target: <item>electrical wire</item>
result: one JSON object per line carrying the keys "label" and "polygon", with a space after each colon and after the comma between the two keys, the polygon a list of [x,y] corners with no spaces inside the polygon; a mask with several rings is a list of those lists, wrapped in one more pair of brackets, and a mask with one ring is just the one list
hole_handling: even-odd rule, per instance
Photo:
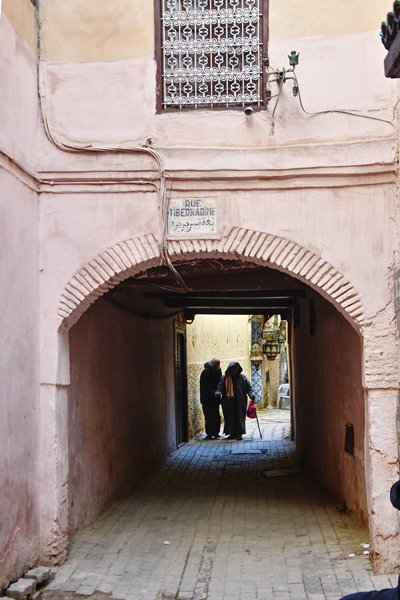
{"label": "electrical wire", "polygon": [[[118,152],[141,153],[146,154],[151,157],[157,163],[159,185],[158,190],[160,218],[160,236],[159,245],[161,258],[169,268],[178,286],[186,289],[186,285],[181,276],[173,265],[169,255],[167,238],[168,226],[168,214],[169,200],[166,187],[166,175],[161,154],[155,149],[145,144],[128,146],[95,146],[91,144],[66,143],[60,139],[57,139],[52,131],[48,120],[46,106],[46,95],[44,74],[41,67],[42,63],[42,25],[40,7],[40,0],[36,4],[35,16],[36,18],[37,40],[37,50],[38,56],[37,65],[37,86],[39,101],[40,113],[45,132],[47,137],[51,143],[62,151],[73,152]],[[148,183],[153,184],[156,179],[150,179]]]}
{"label": "electrical wire", "polygon": [[351,116],[373,120],[385,123],[390,125],[395,128],[394,120],[395,116],[395,111],[400,101],[399,99],[393,107],[393,120],[389,121],[381,118],[345,110],[339,109],[333,109],[321,111],[314,112],[310,112],[306,110],[303,104],[300,87],[297,76],[295,72],[293,72],[294,77],[298,90],[297,96],[299,100],[300,106],[303,112],[311,117],[320,115],[336,113],[341,114],[345,114]]}
{"label": "electrical wire", "polygon": [[277,95],[277,100],[276,100],[272,114],[271,127],[271,135],[274,135],[275,129],[275,114],[281,95],[284,81],[280,81],[280,83],[278,83],[279,87],[279,91]]}

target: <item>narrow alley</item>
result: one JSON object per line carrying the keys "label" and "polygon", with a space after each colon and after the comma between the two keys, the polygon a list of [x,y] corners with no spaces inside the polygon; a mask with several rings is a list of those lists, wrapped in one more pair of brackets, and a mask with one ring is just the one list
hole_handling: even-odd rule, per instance
{"label": "narrow alley", "polygon": [[[0,314],[0,600],[13,595],[16,600],[339,600],[345,593],[391,586],[400,567],[400,513],[388,499],[399,479],[400,417],[400,0],[347,2],[239,0],[0,0],[0,288],[3,293]],[[210,359],[219,358],[222,376],[232,361],[239,363],[258,401],[262,439],[252,421],[243,440],[204,439],[207,411],[217,417],[215,394],[207,407],[200,389],[200,377]],[[27,573],[39,566],[55,577],[34,592]],[[231,393],[238,398],[233,377],[222,393],[228,432]],[[216,439],[218,424],[206,432]]]}
{"label": "narrow alley", "polygon": [[[199,436],[173,453],[165,464],[148,476],[131,496],[116,501],[90,526],[75,535],[70,546],[69,557],[44,592],[44,597],[103,594],[110,594],[115,600],[258,600],[338,600],[344,593],[392,586],[397,581],[395,576],[374,576],[369,562],[367,529],[301,474],[296,464],[290,433],[289,412],[284,410],[260,411],[261,440],[256,421],[247,421],[247,434],[242,442],[219,440],[208,441]],[[151,445],[151,423],[147,436]]]}

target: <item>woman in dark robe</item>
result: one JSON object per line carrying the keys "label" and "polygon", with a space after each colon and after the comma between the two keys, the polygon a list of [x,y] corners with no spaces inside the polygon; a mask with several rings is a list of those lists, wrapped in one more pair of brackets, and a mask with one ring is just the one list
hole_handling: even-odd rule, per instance
{"label": "woman in dark robe", "polygon": [[389,588],[381,590],[377,590],[366,592],[359,592],[342,597],[341,600],[400,600],[400,578],[399,576],[398,584],[396,588]]}
{"label": "woman in dark robe", "polygon": [[207,439],[219,438],[220,427],[221,423],[219,410],[220,402],[215,393],[222,376],[222,372],[220,368],[220,363],[219,359],[215,358],[204,364],[204,369],[200,376],[200,399],[205,419],[206,440]]}
{"label": "woman in dark robe", "polygon": [[245,426],[247,403],[247,396],[254,400],[255,394],[247,377],[243,374],[241,365],[237,362],[233,361],[229,365],[217,388],[217,394],[222,400],[222,406],[225,424],[224,427],[224,433],[230,436],[228,439],[233,439],[242,440],[242,435],[246,433]]}

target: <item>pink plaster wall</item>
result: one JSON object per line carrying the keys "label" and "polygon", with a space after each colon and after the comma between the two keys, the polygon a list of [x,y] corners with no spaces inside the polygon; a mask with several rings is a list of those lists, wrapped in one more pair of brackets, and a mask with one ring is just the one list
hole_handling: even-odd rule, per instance
{"label": "pink plaster wall", "polygon": [[0,354],[0,487],[2,494],[0,505],[0,589],[23,574],[38,560],[40,551],[40,537],[38,487],[39,378],[38,267],[38,201],[34,182],[16,163],[23,165],[29,171],[33,171],[37,156],[35,149],[38,112],[35,57],[31,47],[15,32],[4,12],[0,19],[0,259],[0,287],[2,298],[0,313],[1,344]]}
{"label": "pink plaster wall", "polygon": [[0,151],[4,152],[20,163],[31,172],[35,172],[38,161],[37,144],[37,135],[39,124],[36,57],[33,51],[26,41],[19,37],[8,20],[6,15],[2,13],[0,21]]}
{"label": "pink plaster wall", "polygon": [[[185,110],[156,114],[156,65],[153,51],[122,60],[80,62],[42,61],[40,66],[42,86],[43,110],[53,139],[60,144],[87,149],[99,147],[130,148],[145,144],[149,138],[153,146],[161,151],[167,169],[216,171],[224,169],[266,169],[301,168],[307,165],[316,166],[383,163],[387,158],[387,150],[394,157],[393,147],[390,141],[396,131],[390,124],[331,112],[314,116],[303,112],[298,99],[293,98],[290,82],[284,86],[275,115],[275,129],[271,129],[274,99],[267,109],[246,118],[242,110]],[[333,37],[313,36],[291,39],[291,28],[286,26],[285,39],[275,39],[272,30],[269,45],[269,54],[273,67],[287,67],[287,56],[291,48],[296,48],[302,57],[297,72],[305,108],[309,113],[336,110],[359,111],[371,117],[392,120],[397,94],[395,83],[384,78],[383,65],[385,51],[375,30]],[[43,134],[39,140],[41,168],[48,173],[74,169],[78,159],[71,153],[60,153]],[[80,169],[91,169],[96,159],[87,153],[79,156]],[[131,156],[125,155],[126,171],[132,163]],[[365,143],[373,139],[374,150],[370,152]],[[47,22],[43,35],[45,40],[49,27]],[[384,142],[378,149],[378,140]]]}
{"label": "pink plaster wall", "polygon": [[155,321],[142,319],[112,305],[103,299],[96,302],[70,331],[71,382],[68,411],[69,475],[69,525],[71,530],[90,523],[101,511],[111,498],[132,488],[143,475],[170,451],[176,448],[174,421],[174,403],[173,322],[168,320]]}
{"label": "pink plaster wall", "polygon": [[[217,202],[220,233],[226,235],[232,227],[239,226],[283,237],[317,253],[349,279],[362,297],[367,318],[371,318],[392,299],[391,281],[397,232],[395,222],[390,216],[396,213],[395,186],[389,183],[376,186],[345,186],[341,188],[321,186],[315,189],[256,189],[256,178],[250,182],[253,189],[175,192],[174,196],[189,197],[212,196]],[[118,190],[101,192],[91,188],[85,194],[68,191],[41,194],[41,220],[42,258],[47,268],[41,277],[47,294],[43,298],[43,307],[45,314],[56,310],[64,285],[74,273],[104,250],[118,242],[143,233],[159,234],[159,220],[157,212],[157,195],[153,193],[128,193]],[[212,180],[210,186],[216,185]]]}
{"label": "pink plaster wall", "polygon": [[0,354],[0,487],[2,494],[0,505],[0,589],[10,581],[24,573],[38,558],[40,547],[37,502],[38,419],[39,399],[38,305],[38,246],[37,229],[38,211],[36,195],[11,174],[0,167],[0,254],[1,258],[0,285],[2,297],[0,313],[1,344]]}
{"label": "pink plaster wall", "polygon": [[[126,60],[83,63],[63,62],[43,62],[41,66],[44,89],[44,108],[50,128],[56,139],[68,144],[125,146],[143,143],[150,137],[156,147],[172,149],[178,147],[203,148],[278,147],[282,144],[293,143],[311,144],[313,140],[345,140],[363,137],[388,137],[394,133],[390,125],[371,120],[360,119],[338,114],[326,114],[312,118],[303,112],[297,99],[293,98],[292,89],[289,83],[284,86],[276,113],[276,128],[271,134],[271,119],[274,101],[267,110],[248,118],[241,110],[227,111],[204,110],[180,111],[156,114],[156,64],[151,54],[144,57]],[[382,66],[385,52],[375,31],[333,38],[313,37],[291,40],[270,41],[269,56],[275,68],[287,67],[287,54],[294,45],[302,56],[297,72],[305,109],[310,112],[337,110],[359,111],[388,120],[392,119],[392,107],[397,99],[394,83],[385,79]]]}
{"label": "pink plaster wall", "polygon": [[[308,296],[314,299],[316,315],[315,335],[310,335],[309,326],[309,299],[301,302],[301,323],[299,328],[294,331],[293,341],[294,363],[294,378],[296,405],[296,433],[297,447],[302,464],[314,473],[319,481],[351,510],[366,522],[368,516],[365,477],[365,458],[364,454],[365,434],[365,417],[364,392],[361,380],[361,340],[358,334],[333,306],[315,293]],[[344,451],[346,422],[354,425],[355,437],[355,450],[354,457]]]}

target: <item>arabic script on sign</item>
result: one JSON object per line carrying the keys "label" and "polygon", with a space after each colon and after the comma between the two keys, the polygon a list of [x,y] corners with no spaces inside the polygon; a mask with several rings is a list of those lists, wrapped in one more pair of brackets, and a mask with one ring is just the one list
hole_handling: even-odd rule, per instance
{"label": "arabic script on sign", "polygon": [[173,236],[209,233],[217,233],[216,204],[215,199],[209,198],[185,199],[175,198],[170,200],[168,212],[168,235]]}

